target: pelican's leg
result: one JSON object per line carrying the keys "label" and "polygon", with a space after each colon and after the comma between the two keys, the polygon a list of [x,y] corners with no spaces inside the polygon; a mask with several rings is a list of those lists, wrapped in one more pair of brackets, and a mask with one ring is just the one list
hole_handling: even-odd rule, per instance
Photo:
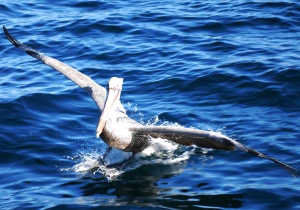
{"label": "pelican's leg", "polygon": [[106,165],[105,160],[106,156],[109,154],[112,149],[113,148],[109,146],[102,157],[99,158],[99,162],[100,160],[101,164]]}
{"label": "pelican's leg", "polygon": [[131,161],[135,157],[136,153],[132,153],[132,155],[126,160],[118,163],[112,164],[107,166],[107,168],[117,168],[115,169],[120,170]]}

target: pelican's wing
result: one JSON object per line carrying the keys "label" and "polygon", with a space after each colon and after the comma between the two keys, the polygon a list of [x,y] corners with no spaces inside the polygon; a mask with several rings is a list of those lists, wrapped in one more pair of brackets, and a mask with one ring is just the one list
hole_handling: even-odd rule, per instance
{"label": "pelican's wing", "polygon": [[217,132],[194,129],[181,127],[169,126],[146,126],[144,127],[133,128],[135,135],[145,136],[149,136],[155,138],[161,138],[169,140],[179,144],[188,146],[195,145],[199,147],[206,148],[221,150],[227,150],[231,151],[237,148],[255,156],[271,160],[277,164],[282,167],[293,176],[295,177],[295,174],[298,170],[274,158],[265,155],[257,151],[245,146],[242,144],[228,137]]}
{"label": "pelican's wing", "polygon": [[99,108],[100,108],[102,111],[104,106],[106,94],[106,89],[96,83],[89,77],[69,66],[55,59],[37,51],[34,49],[23,44],[18,41],[10,34],[9,33],[7,29],[3,26],[3,29],[6,36],[9,41],[15,46],[20,49],[24,51],[29,55],[41,61],[47,65],[53,68],[61,73],[71,80],[86,91],[93,99]]}
{"label": "pelican's wing", "polygon": [[214,132],[207,131],[187,128],[182,127],[168,126],[146,126],[139,128],[135,131],[136,135],[146,135],[150,136],[154,138],[160,138],[167,139],[179,144],[187,146],[195,145],[199,147],[206,148],[210,148],[220,150],[235,150],[236,146],[229,138],[218,133]]}

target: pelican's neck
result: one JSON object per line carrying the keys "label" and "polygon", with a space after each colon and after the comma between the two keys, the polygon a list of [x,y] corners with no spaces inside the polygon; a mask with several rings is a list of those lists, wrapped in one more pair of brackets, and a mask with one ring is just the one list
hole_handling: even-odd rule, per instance
{"label": "pelican's neck", "polygon": [[108,88],[106,99],[104,106],[96,131],[96,137],[100,137],[99,136],[102,132],[104,127],[107,120],[113,117],[120,117],[122,114],[124,117],[125,111],[120,102],[120,98],[122,87],[123,82],[123,78],[112,77],[109,81],[108,83],[107,90]]}

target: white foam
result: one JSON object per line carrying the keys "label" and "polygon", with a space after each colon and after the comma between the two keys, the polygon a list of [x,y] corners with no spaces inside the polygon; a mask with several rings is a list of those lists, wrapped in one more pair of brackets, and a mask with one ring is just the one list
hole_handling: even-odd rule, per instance
{"label": "white foam", "polygon": [[74,172],[85,172],[89,171],[94,168],[98,167],[99,164],[97,159],[94,158],[89,156],[83,156],[82,161],[79,163],[73,166],[73,168],[72,168]]}

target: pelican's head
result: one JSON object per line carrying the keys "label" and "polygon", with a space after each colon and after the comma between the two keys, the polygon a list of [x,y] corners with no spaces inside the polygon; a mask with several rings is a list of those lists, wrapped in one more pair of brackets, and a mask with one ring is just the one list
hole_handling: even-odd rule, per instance
{"label": "pelican's head", "polygon": [[122,87],[123,82],[123,78],[112,77],[109,81],[107,87],[107,92],[106,99],[98,125],[96,129],[96,137],[98,138],[102,132],[104,128],[105,124],[107,120],[114,111],[116,111],[116,109],[120,104],[120,98]]}

